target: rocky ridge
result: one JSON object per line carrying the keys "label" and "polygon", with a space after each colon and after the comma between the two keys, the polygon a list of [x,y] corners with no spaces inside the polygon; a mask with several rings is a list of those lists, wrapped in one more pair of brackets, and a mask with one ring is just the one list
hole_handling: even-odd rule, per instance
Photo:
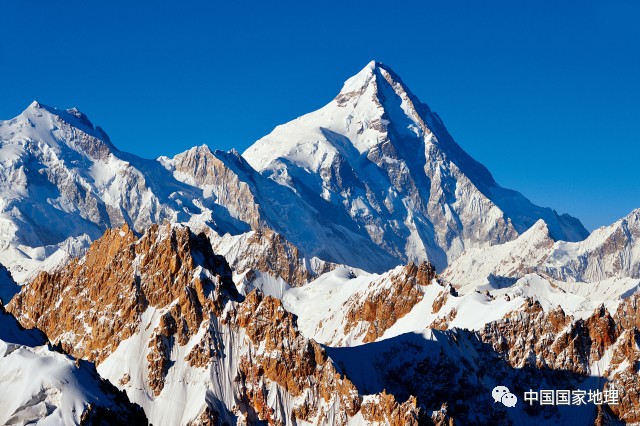
{"label": "rocky ridge", "polygon": [[301,286],[310,282],[319,276],[336,268],[338,265],[314,257],[310,259],[304,256],[300,249],[285,239],[283,235],[275,232],[267,227],[261,227],[244,234],[233,236],[229,234],[222,236],[212,233],[208,233],[214,250],[224,256],[229,263],[235,274],[241,275],[249,272],[248,280],[252,279],[252,271],[260,271],[280,278],[290,285],[295,286]]}
{"label": "rocky ridge", "polygon": [[[270,424],[288,424],[293,419],[334,424],[380,423],[409,424],[417,422],[419,411],[411,400],[401,404],[388,395],[379,396],[386,404],[374,407],[371,398],[363,398],[353,384],[338,373],[322,347],[301,335],[296,326],[296,317],[285,310],[280,300],[254,291],[243,300],[235,291],[230,270],[224,259],[214,254],[206,236],[194,234],[185,226],[165,224],[153,226],[140,238],[128,227],[111,230],[93,244],[85,256],[72,262],[64,269],[53,274],[42,273],[9,303],[9,309],[27,327],[37,326],[46,332],[50,339],[72,354],[98,363],[98,371],[127,392],[130,398],[144,407],[152,423],[175,420],[182,424],[199,421],[231,422],[234,417],[246,422],[264,421]],[[191,381],[194,391],[201,392],[194,407],[184,406],[172,417],[161,406],[184,380]],[[227,380],[221,385],[230,392],[219,392],[220,380]],[[205,401],[210,392],[210,401],[224,401],[222,405]],[[135,369],[136,359],[142,360],[142,368]]]}

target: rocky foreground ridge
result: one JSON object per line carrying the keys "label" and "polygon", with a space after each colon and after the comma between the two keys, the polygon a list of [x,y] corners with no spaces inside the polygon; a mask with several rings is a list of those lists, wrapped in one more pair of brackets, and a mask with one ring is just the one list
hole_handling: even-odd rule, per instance
{"label": "rocky foreground ridge", "polygon": [[[96,363],[99,371],[127,392],[131,399],[145,407],[150,420],[154,424],[205,422],[231,423],[233,417],[251,424],[260,420],[272,424],[290,424],[293,420],[324,424],[347,424],[358,419],[366,423],[418,424],[419,410],[414,399],[400,403],[388,394],[362,395],[347,377],[338,373],[322,346],[302,336],[296,326],[296,317],[285,310],[280,300],[255,291],[244,297],[239,296],[231,279],[231,272],[224,258],[214,254],[206,236],[193,234],[188,227],[167,224],[153,226],[140,238],[128,227],[112,230],[92,244],[86,255],[54,274],[42,273],[13,299],[8,308],[26,327],[39,327],[55,343],[70,354]],[[184,380],[201,381],[189,384],[200,391],[177,412],[167,413],[163,404]],[[137,354],[123,347],[134,338]]]}
{"label": "rocky foreground ridge", "polygon": [[[500,303],[490,293],[463,295],[438,278],[431,264],[409,265],[376,278],[350,276],[349,280],[369,279],[363,294],[355,290],[346,300],[335,328],[363,344],[351,345],[344,338],[334,346],[324,346],[300,332],[298,317],[287,310],[288,298],[269,296],[258,287],[245,294],[238,291],[226,260],[213,252],[210,239],[202,233],[197,235],[184,225],[153,225],[141,236],[127,227],[107,231],[83,256],[55,273],[42,273],[13,299],[7,309],[27,328],[37,327],[67,354],[95,363],[99,373],[125,392],[130,400],[143,407],[151,424],[380,424],[481,424],[488,418],[495,424],[518,424],[513,412],[493,403],[487,390],[500,383],[520,392],[546,384],[554,387],[619,389],[619,405],[584,406],[577,414],[564,412],[562,407],[518,406],[519,411],[533,421],[561,423],[576,415],[593,425],[640,422],[638,401],[640,298],[637,294],[623,300],[613,313],[601,305],[585,318],[571,316],[558,306],[547,310],[535,299],[514,297],[507,313],[473,330],[452,327],[457,313],[479,297],[489,304]],[[429,306],[431,322],[419,333],[389,333],[422,306]],[[324,285],[313,281],[294,292]]]}

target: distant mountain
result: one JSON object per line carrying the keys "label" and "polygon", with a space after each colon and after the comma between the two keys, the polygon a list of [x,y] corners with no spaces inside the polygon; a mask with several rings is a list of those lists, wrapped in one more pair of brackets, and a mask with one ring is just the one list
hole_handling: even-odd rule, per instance
{"label": "distant mountain", "polygon": [[80,255],[108,228],[126,224],[141,233],[152,224],[164,221],[188,223],[197,229],[211,229],[220,235],[234,235],[268,227],[296,242],[302,253],[371,269],[393,264],[395,260],[377,246],[370,244],[368,236],[328,219],[289,189],[260,175],[235,151],[212,153],[207,147],[198,147],[170,159],[146,160],[116,149],[104,131],[90,122],[87,117],[76,109],[60,110],[34,102],[17,118],[0,122],[0,261],[18,283],[26,283],[40,270],[52,270],[72,257]]}
{"label": "distant mountain", "polygon": [[60,110],[35,102],[15,119],[0,122],[0,250],[2,262],[19,284],[27,281],[39,270],[51,270],[71,257],[82,254],[106,229],[126,223],[138,232],[164,220],[187,223],[196,228],[211,228],[219,234],[239,235],[264,226],[278,233],[301,251],[301,256],[381,272],[405,262],[430,260],[440,271],[467,249],[511,241],[541,218],[548,224],[552,238],[575,241],[588,235],[578,220],[535,206],[518,193],[499,187],[486,168],[467,155],[453,140],[436,114],[418,100],[387,66],[374,62],[346,82],[340,94],[324,108],[279,127],[248,149],[243,156],[197,147],[171,158],[146,160],[116,149],[105,132],[76,109]]}
{"label": "distant mountain", "polygon": [[[162,157],[158,160],[172,173],[175,179],[200,188],[205,196],[248,229],[258,229],[266,227],[280,234],[300,250],[304,257],[350,265],[368,270],[382,271],[385,266],[395,265],[398,261],[380,247],[371,243],[370,236],[350,221],[348,215],[330,205],[322,206],[313,205],[290,189],[262,175],[252,168],[243,157],[234,150],[227,153],[220,151],[211,152],[207,147],[195,147],[170,159]],[[221,215],[214,210],[213,217],[217,219]],[[222,235],[226,232],[223,228],[218,233]]]}
{"label": "distant mountain", "polygon": [[92,124],[84,114],[75,109],[59,110],[34,102],[24,112],[14,119],[0,122],[0,250],[2,261],[19,283],[25,282],[39,269],[55,266],[70,256],[79,255],[108,228],[126,223],[138,230],[165,219],[173,221],[185,220],[202,211],[190,201],[198,198],[201,191],[179,183],[156,161],[142,159],[122,152],[115,148],[104,131]]}
{"label": "distant mountain", "polygon": [[545,220],[554,239],[572,241],[583,240],[589,234],[578,220],[567,215],[559,215],[553,210],[536,206],[519,193],[499,186],[485,167],[473,159],[454,141],[439,117],[413,95],[397,75],[388,66],[372,61],[360,72],[346,81],[339,95],[323,108],[280,126],[245,151],[243,155],[253,167],[276,182],[291,188],[309,204],[337,222],[354,229],[365,230],[373,245],[377,245],[399,262],[429,260],[441,270],[466,249],[504,243],[530,228],[539,218]]}
{"label": "distant mountain", "polygon": [[[582,288],[587,288],[591,290],[590,298],[598,298],[599,293],[593,293],[594,286],[587,284],[607,283],[607,291],[620,291],[640,283],[640,208],[613,224],[597,229],[584,241],[578,242],[552,241],[547,224],[542,221],[537,222],[532,228],[511,242],[487,248],[468,250],[451,264],[442,274],[443,278],[462,287],[486,283],[495,289],[528,273],[535,273],[543,276],[550,280],[571,283],[583,283]],[[577,290],[580,285],[573,285]]]}

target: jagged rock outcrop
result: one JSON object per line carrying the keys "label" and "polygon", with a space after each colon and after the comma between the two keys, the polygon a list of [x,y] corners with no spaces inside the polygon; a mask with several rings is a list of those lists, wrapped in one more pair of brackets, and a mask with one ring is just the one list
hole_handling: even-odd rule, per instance
{"label": "jagged rock outcrop", "polygon": [[[345,322],[344,333],[349,334],[353,328],[364,323],[368,324],[361,330],[364,335],[363,343],[375,341],[400,318],[412,310],[416,304],[422,300],[423,292],[419,286],[426,286],[432,283],[436,276],[435,267],[427,262],[423,262],[418,265],[411,263],[398,273],[391,275],[388,279],[384,279],[381,288],[366,293],[364,299],[360,293],[354,294],[345,304]],[[372,283],[372,287],[381,286],[377,283]]]}
{"label": "jagged rock outcrop", "polygon": [[586,319],[576,319],[566,315],[560,307],[546,313],[537,301],[532,300],[521,310],[512,313],[503,320],[493,323],[487,324],[480,334],[482,341],[491,345],[511,366],[519,368],[534,368],[540,370],[562,371],[575,373],[581,376],[602,375],[607,381],[603,389],[615,389],[619,391],[620,397],[619,404],[605,405],[608,415],[630,424],[640,422],[640,411],[638,405],[640,394],[636,385],[640,377],[640,333],[638,327],[638,309],[640,295],[636,294],[623,301],[613,315],[603,306],[599,307]]}
{"label": "jagged rock outcrop", "polygon": [[[194,235],[188,227],[167,224],[151,226],[144,235],[138,236],[127,226],[109,231],[92,245],[86,255],[53,274],[42,273],[15,297],[9,308],[25,326],[42,328],[51,340],[74,355],[97,362],[99,371],[128,393],[129,397],[143,407],[152,423],[174,422],[184,424],[224,424],[235,418],[250,424],[261,420],[270,424],[291,424],[292,420],[346,425],[359,415],[372,424],[415,424],[420,414],[415,402],[397,402],[392,395],[380,394],[383,405],[374,407],[351,382],[338,372],[322,347],[298,332],[296,317],[287,311],[280,300],[253,290],[243,300],[235,289],[228,264],[214,253],[206,235]],[[181,407],[179,412],[168,412],[165,406],[183,387],[188,382],[195,402]],[[412,266],[414,280],[427,279],[428,271]]]}
{"label": "jagged rock outcrop", "polygon": [[38,327],[72,355],[100,362],[122,342],[137,331],[142,313],[149,307],[162,308],[177,301],[165,318],[173,327],[166,325],[158,332],[159,336],[175,335],[183,343],[197,331],[203,317],[220,312],[226,300],[236,292],[231,277],[231,272],[223,258],[214,254],[205,235],[193,235],[187,227],[153,224],[140,240],[128,226],[107,231],[103,237],[93,243],[86,256],[74,260],[62,270],[51,274],[42,272],[14,298],[8,308],[26,327]]}
{"label": "jagged rock outcrop", "polygon": [[195,147],[170,159],[161,157],[162,162],[172,171],[177,179],[184,182],[201,188],[206,192],[205,196],[214,197],[217,204],[227,207],[230,216],[243,222],[255,229],[265,225],[259,202],[254,195],[249,183],[242,180],[238,174],[223,161],[219,157],[225,158],[226,153],[218,152],[218,157],[205,145],[199,147]]}
{"label": "jagged rock outcrop", "polygon": [[284,238],[284,236],[266,227],[261,227],[250,232],[237,236],[225,235],[221,237],[216,234],[210,236],[214,250],[224,256],[236,274],[241,274],[252,271],[258,271],[268,273],[275,277],[280,277],[288,284],[292,286],[303,286],[324,273],[333,269],[338,265],[315,258],[306,258],[299,248]]}

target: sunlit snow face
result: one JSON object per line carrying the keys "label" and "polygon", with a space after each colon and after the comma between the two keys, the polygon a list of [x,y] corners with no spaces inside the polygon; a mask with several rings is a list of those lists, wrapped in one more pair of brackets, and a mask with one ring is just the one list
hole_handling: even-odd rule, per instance
{"label": "sunlit snow face", "polygon": [[494,402],[501,402],[503,396],[510,393],[509,389],[505,386],[497,386],[493,389],[492,394],[492,396],[494,400]]}
{"label": "sunlit snow face", "polygon": [[511,393],[505,393],[500,401],[507,407],[514,407],[517,403],[517,396]]}

